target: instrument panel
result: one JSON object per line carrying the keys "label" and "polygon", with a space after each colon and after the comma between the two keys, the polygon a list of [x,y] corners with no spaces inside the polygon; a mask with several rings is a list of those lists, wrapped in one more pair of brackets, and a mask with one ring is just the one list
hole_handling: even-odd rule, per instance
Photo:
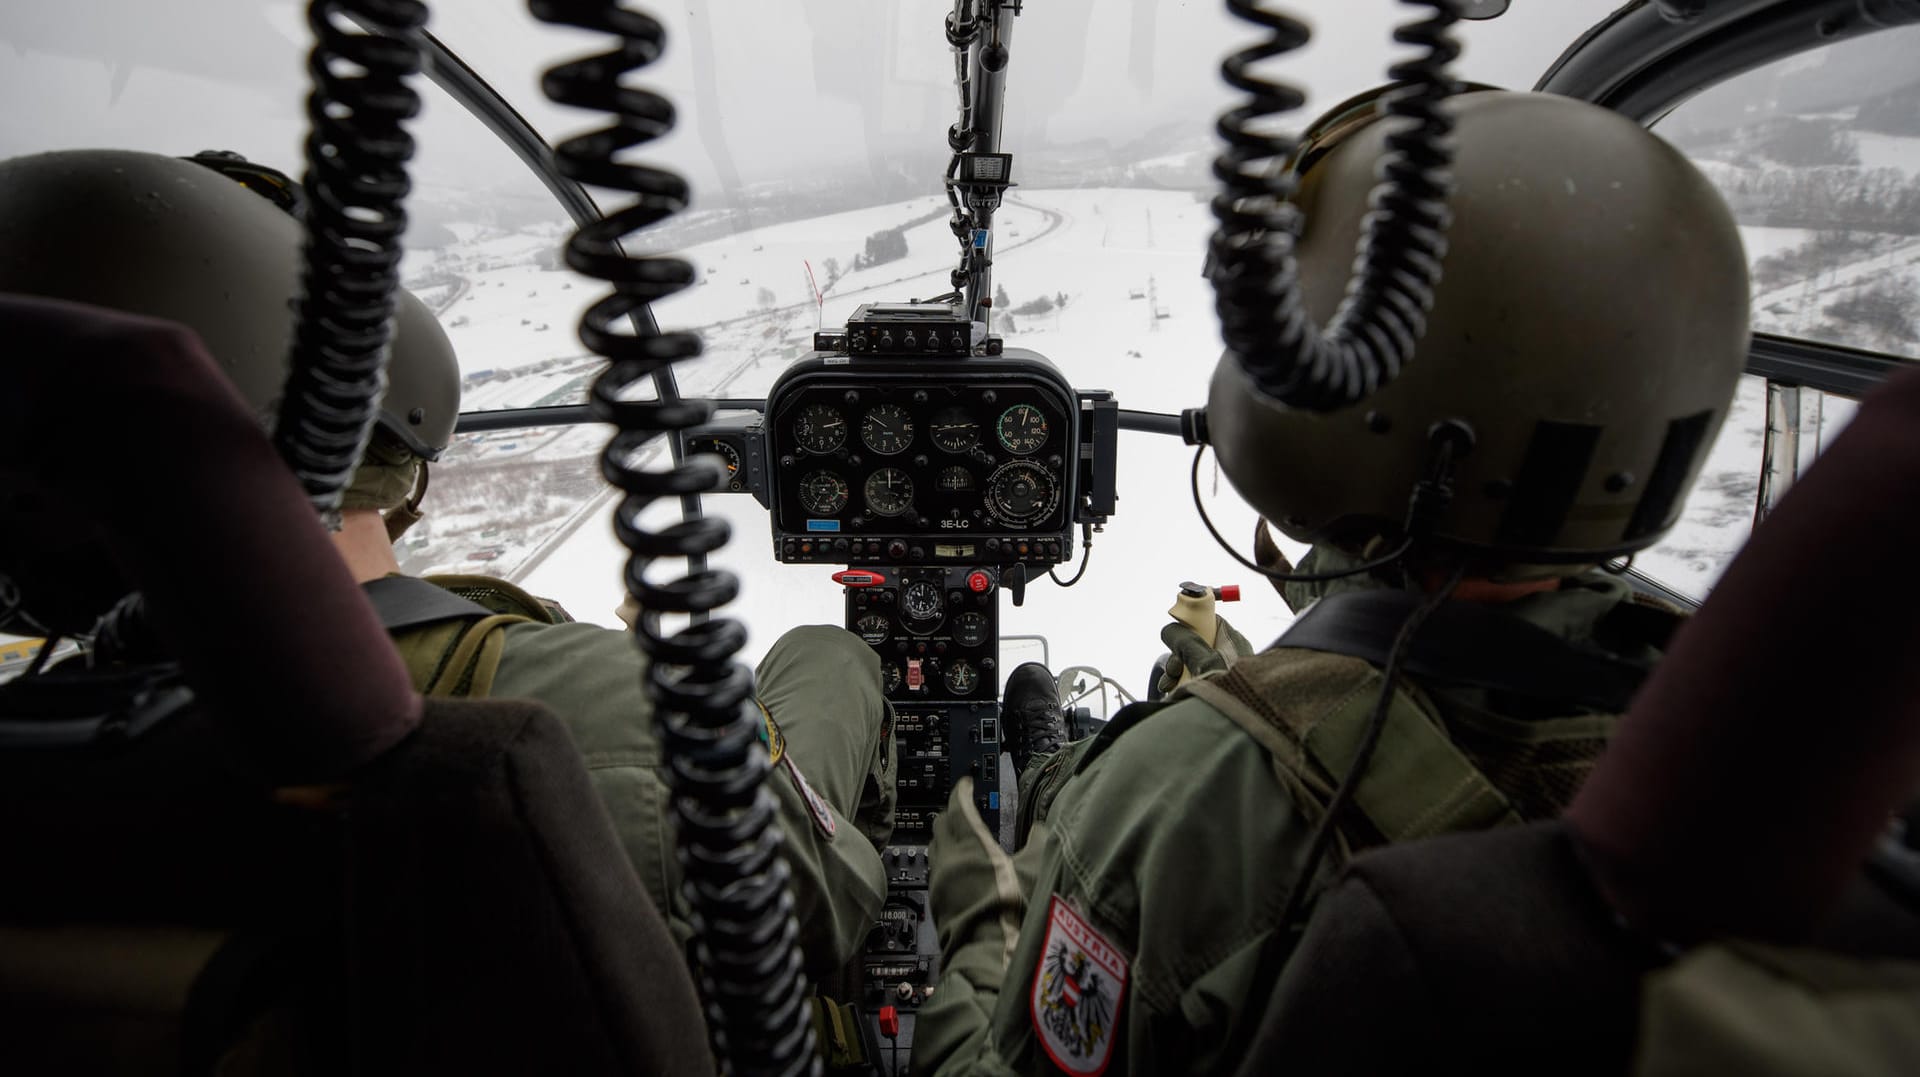
{"label": "instrument panel", "polygon": [[969,360],[964,373],[929,371],[909,362],[824,356],[804,360],[778,382],[769,398],[763,428],[771,478],[768,491],[777,558],[788,562],[1055,563],[1072,557],[1071,531],[1078,473],[1078,404],[1072,389],[1049,363],[1030,353],[1009,352],[1003,357]]}

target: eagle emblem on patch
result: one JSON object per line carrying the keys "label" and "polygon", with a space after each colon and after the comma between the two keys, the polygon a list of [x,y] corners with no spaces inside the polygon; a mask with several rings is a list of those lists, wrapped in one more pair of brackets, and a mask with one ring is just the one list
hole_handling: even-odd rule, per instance
{"label": "eagle emblem on patch", "polygon": [[1057,894],[1051,898],[1047,932],[1033,983],[1031,998],[1032,1019],[1042,1045],[1055,1064],[1066,1073],[1092,1076],[1106,1070],[1118,1032],[1118,1018],[1128,976],[1128,960]]}
{"label": "eagle emblem on patch", "polygon": [[791,755],[783,752],[777,765],[786,769],[819,829],[829,838],[835,836],[836,826],[831,808],[806,780]]}

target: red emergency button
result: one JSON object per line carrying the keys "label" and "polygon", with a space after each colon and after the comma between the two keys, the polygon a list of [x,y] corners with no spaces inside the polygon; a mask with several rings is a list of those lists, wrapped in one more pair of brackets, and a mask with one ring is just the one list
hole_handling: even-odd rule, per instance
{"label": "red emergency button", "polygon": [[994,582],[991,576],[983,571],[975,570],[966,577],[966,584],[969,590],[976,594],[985,594],[991,590]]}
{"label": "red emergency button", "polygon": [[834,573],[831,579],[849,588],[861,588],[879,586],[887,582],[885,577],[877,572],[849,569]]}
{"label": "red emergency button", "polygon": [[889,1039],[895,1038],[899,1035],[900,1025],[898,1012],[896,1007],[892,1005],[885,1005],[879,1010],[878,1023],[882,1035]]}

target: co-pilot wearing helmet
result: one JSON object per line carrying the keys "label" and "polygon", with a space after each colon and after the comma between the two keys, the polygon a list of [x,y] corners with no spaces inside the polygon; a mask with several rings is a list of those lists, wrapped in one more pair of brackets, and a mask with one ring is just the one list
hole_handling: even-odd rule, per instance
{"label": "co-pilot wearing helmet", "polygon": [[[915,1022],[916,1072],[1200,1073],[1232,1070],[1315,895],[1355,851],[1380,843],[1555,816],[1572,797],[1636,682],[1658,658],[1675,616],[1635,601],[1623,580],[1593,567],[1652,544],[1672,525],[1730,404],[1749,340],[1746,264],[1733,218],[1703,176],[1676,151],[1631,121],[1591,105],[1546,95],[1480,91],[1451,99],[1457,152],[1445,267],[1426,333],[1400,377],[1358,404],[1324,412],[1288,408],[1262,395],[1231,357],[1215,373],[1207,410],[1212,442],[1235,489],[1278,528],[1316,547],[1304,570],[1348,569],[1406,545],[1390,566],[1326,587],[1293,585],[1290,602],[1328,595],[1276,646],[1180,689],[1170,706],[1028,763],[1021,800],[1038,806],[1026,844],[1009,859],[979,824],[963,787],[937,822],[931,900],[943,943],[943,984]],[[1349,105],[1338,110],[1299,173],[1301,283],[1309,312],[1324,326],[1343,297],[1388,125]],[[1447,585],[1393,690],[1381,690],[1395,626]],[[1366,657],[1330,623],[1370,606],[1385,642]],[[1410,537],[1409,506],[1445,443],[1448,498],[1428,499]],[[1344,783],[1350,797],[1310,868],[1316,828]],[[1353,768],[1378,706],[1384,715],[1369,763]]]}
{"label": "co-pilot wearing helmet", "polygon": [[[345,496],[336,547],[383,616],[419,691],[443,696],[532,698],[547,704],[569,727],[636,871],[681,938],[689,933],[672,847],[659,751],[643,686],[645,660],[626,633],[576,622],[506,581],[476,576],[413,578],[400,575],[391,543],[418,517],[427,469],[453,439],[461,377],[451,345],[432,312],[404,291],[397,298],[396,330],[378,424]],[[300,260],[301,229],[289,213],[299,193],[290,180],[227,154],[203,154],[192,160],[123,151],[71,151],[0,160],[0,290],[71,300],[177,322],[195,331],[249,404],[271,416],[285,378]],[[756,685],[777,767],[770,779],[793,873],[803,949],[817,975],[839,968],[862,941],[886,894],[879,848],[891,831],[895,770],[877,659],[860,639],[834,626],[796,628],[774,644],[758,670]],[[85,581],[41,558],[64,586],[29,596],[67,629],[84,628],[118,593],[86,594]],[[247,513],[247,491],[234,490],[232,512]]]}

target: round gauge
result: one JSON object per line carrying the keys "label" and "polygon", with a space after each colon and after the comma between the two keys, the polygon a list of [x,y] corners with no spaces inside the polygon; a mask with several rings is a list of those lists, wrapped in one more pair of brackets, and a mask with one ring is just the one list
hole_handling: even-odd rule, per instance
{"label": "round gauge", "polygon": [[939,586],[924,580],[907,585],[901,597],[901,610],[910,621],[927,622],[940,619],[944,611],[943,595]]}
{"label": "round gauge", "polygon": [[737,448],[725,440],[715,437],[691,438],[687,444],[687,455],[715,455],[722,458],[727,481],[731,484],[738,481],[741,464],[741,457]]}
{"label": "round gauge", "polygon": [[907,409],[895,404],[882,404],[868,411],[861,422],[861,439],[869,449],[880,455],[894,455],[907,450],[913,439],[913,423]]}
{"label": "round gauge", "polygon": [[1001,522],[1016,527],[1028,526],[1050,514],[1058,499],[1058,487],[1052,475],[1037,464],[1029,461],[1013,461],[998,468],[989,478],[985,499],[988,510]]}
{"label": "round gauge", "polygon": [[885,691],[889,694],[896,692],[901,686],[903,679],[903,675],[900,668],[897,664],[889,662],[884,664]]}
{"label": "round gauge", "polygon": [[931,419],[930,438],[936,447],[949,453],[965,453],[975,448],[979,442],[979,424],[965,410],[956,407],[943,410]]}
{"label": "round gauge", "polygon": [[813,516],[832,516],[838,514],[848,503],[850,492],[848,485],[840,476],[828,471],[815,471],[803,476],[799,488],[799,497],[802,507]]}
{"label": "round gauge", "polygon": [[799,447],[808,452],[822,455],[835,452],[844,445],[847,437],[847,422],[839,411],[830,405],[815,403],[801,408],[794,422],[794,434]]}
{"label": "round gauge", "polygon": [[969,695],[979,684],[979,676],[973,665],[965,660],[957,659],[947,665],[943,675],[943,680],[950,691],[956,695]]}
{"label": "round gauge", "polygon": [[964,646],[974,647],[984,644],[987,639],[989,626],[987,618],[983,613],[969,612],[960,615],[953,620],[952,631],[956,642]]}
{"label": "round gauge", "polygon": [[1003,412],[997,423],[997,433],[1000,443],[1007,449],[1015,454],[1024,455],[1036,452],[1045,444],[1048,432],[1048,425],[1044,414],[1036,407],[1030,404],[1016,404]]}
{"label": "round gauge", "polygon": [[938,478],[938,484],[941,489],[952,491],[969,491],[975,489],[975,480],[973,475],[967,468],[955,465],[942,469]]}
{"label": "round gauge", "polygon": [[868,477],[864,485],[864,494],[868,509],[877,515],[890,517],[900,515],[908,511],[912,506],[914,490],[912,481],[905,471],[898,468],[881,468]]}
{"label": "round gauge", "polygon": [[869,613],[856,620],[856,630],[861,639],[869,645],[878,645],[886,642],[891,634],[891,623],[886,615],[878,613]]}

